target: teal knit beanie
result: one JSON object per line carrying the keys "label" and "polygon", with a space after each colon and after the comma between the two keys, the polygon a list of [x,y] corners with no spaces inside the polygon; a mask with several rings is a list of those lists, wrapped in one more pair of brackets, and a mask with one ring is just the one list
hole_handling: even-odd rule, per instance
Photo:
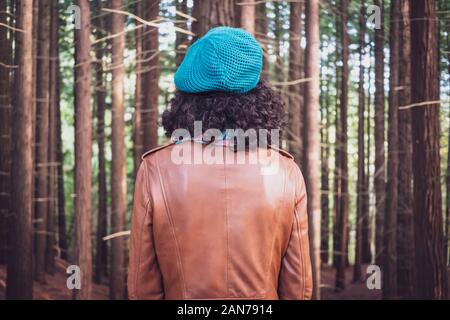
{"label": "teal knit beanie", "polygon": [[262,48],[253,36],[245,30],[236,28],[226,27],[217,27],[212,29],[203,37],[198,40],[190,47],[176,73],[174,79],[177,89],[190,93],[196,93],[214,91],[220,91],[240,93],[245,93],[255,88],[259,80],[260,74],[262,67]]}

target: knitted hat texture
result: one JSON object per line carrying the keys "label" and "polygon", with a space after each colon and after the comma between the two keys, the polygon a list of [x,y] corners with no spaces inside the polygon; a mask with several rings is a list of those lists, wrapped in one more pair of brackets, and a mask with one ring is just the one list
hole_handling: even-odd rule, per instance
{"label": "knitted hat texture", "polygon": [[174,79],[177,89],[190,93],[197,93],[213,91],[220,91],[240,93],[245,93],[255,88],[258,82],[262,68],[262,48],[253,36],[243,29],[227,27],[217,27],[212,29],[204,36],[198,40],[190,47],[176,73]]}

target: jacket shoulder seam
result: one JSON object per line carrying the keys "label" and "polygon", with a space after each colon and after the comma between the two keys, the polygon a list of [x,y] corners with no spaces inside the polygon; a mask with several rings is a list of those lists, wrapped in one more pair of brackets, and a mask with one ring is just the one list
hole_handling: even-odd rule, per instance
{"label": "jacket shoulder seam", "polygon": [[270,149],[274,150],[278,152],[282,155],[293,160],[294,160],[294,156],[288,152],[284,150],[279,148],[272,145],[269,145]]}
{"label": "jacket shoulder seam", "polygon": [[142,160],[149,155],[158,151],[166,148],[174,144],[174,142],[172,142],[158,147],[156,147],[152,149],[147,151],[143,154],[142,153],[141,160]]}
{"label": "jacket shoulder seam", "polygon": [[175,249],[177,257],[177,262],[180,276],[182,284],[183,296],[185,299],[187,296],[187,290],[182,261],[181,260],[179,243],[175,232],[175,228],[170,209],[166,195],[165,188],[160,169],[158,163],[158,157],[156,157],[156,168],[160,185],[163,200],[168,220],[171,227],[172,238],[173,238],[175,245]]}

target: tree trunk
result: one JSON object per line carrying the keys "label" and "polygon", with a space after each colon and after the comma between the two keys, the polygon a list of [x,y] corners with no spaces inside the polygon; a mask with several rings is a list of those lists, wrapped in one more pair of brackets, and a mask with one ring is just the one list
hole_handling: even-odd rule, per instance
{"label": "tree trunk", "polygon": [[[12,147],[11,142],[11,124],[12,120],[11,91],[11,73],[12,69],[6,66],[12,65],[12,39],[11,41],[12,32],[8,32],[8,28],[0,27],[0,44],[2,48],[0,52],[0,119],[2,119],[2,123],[0,127],[0,143],[2,150],[0,153],[0,240],[0,264],[6,264],[8,246],[7,241],[7,219],[10,214],[10,201],[11,193],[10,189],[11,177],[11,165],[12,155],[11,151]],[[6,0],[0,0],[0,24],[7,24],[8,11]]]}
{"label": "tree trunk", "polygon": [[[287,106],[286,118],[287,118],[297,110],[302,114],[302,108],[304,88],[299,86],[302,95],[299,95],[299,105],[292,113],[291,106],[288,102],[289,94],[287,86],[281,84],[286,81],[284,61],[281,54],[283,39],[283,23],[284,17],[282,16],[283,4],[279,2],[273,2],[274,10],[274,14],[273,31],[274,37],[270,39],[275,57],[275,61],[273,64],[273,72],[275,80],[278,84],[277,90],[282,100]],[[296,150],[290,148],[289,152],[294,151],[294,159],[302,170],[301,164],[307,160],[302,159],[303,153],[301,149],[303,145],[299,143],[301,138],[304,133],[304,127],[301,127],[301,122],[298,122],[298,126],[299,133],[296,137],[294,132],[291,132],[289,127],[291,124],[288,118],[284,120],[288,123],[287,138],[287,143],[289,148],[291,147],[291,142],[296,142]],[[303,62],[299,60],[299,69],[302,73]],[[283,131],[281,139],[285,141],[285,135]],[[302,120],[302,115],[297,118]]]}
{"label": "tree trunk", "polygon": [[306,3],[306,37],[307,43],[305,55],[305,76],[312,79],[306,84],[305,97],[305,113],[306,119],[305,123],[307,135],[306,144],[306,182],[308,198],[308,220],[310,239],[310,248],[313,271],[313,298],[320,299],[320,211],[320,169],[319,165],[320,157],[320,130],[318,117],[320,108],[319,98],[320,98],[320,77],[319,70],[320,60],[319,44],[320,46],[319,19],[319,0],[311,0]]}
{"label": "tree trunk", "polygon": [[[450,128],[449,126],[448,143],[447,165],[446,186],[446,212],[445,217],[446,229],[446,233],[445,251],[447,255],[447,265],[450,265],[450,254],[449,250],[450,244]],[[447,31],[446,38],[446,43],[448,70],[448,74],[450,74],[450,33]],[[446,30],[450,30],[450,22],[447,18],[445,25],[446,25]],[[447,1],[446,8],[450,8]],[[450,122],[450,113],[449,115],[449,124]]]}
{"label": "tree trunk", "polygon": [[[189,39],[186,33],[177,32],[176,35],[176,41],[175,45],[176,55],[175,62],[177,67],[180,65],[184,58],[189,43]],[[176,9],[181,12],[187,14],[188,14],[188,11],[187,0],[176,0]],[[183,22],[182,24],[178,24],[178,26],[186,30],[190,29],[187,22]],[[137,3],[136,6],[140,6]]]}
{"label": "tree trunk", "polygon": [[[124,81],[125,77],[124,62],[125,36],[123,33],[112,39],[112,143],[112,187],[111,191],[112,205],[111,228],[112,233],[123,231],[124,227],[126,210],[126,170],[125,163],[126,159],[124,109]],[[111,264],[110,287],[110,298],[115,300],[124,298],[125,290],[124,237],[116,237],[111,240]],[[112,34],[116,35],[124,31],[124,16],[112,13]],[[112,0],[112,8],[119,11],[123,4],[123,0]]]}
{"label": "tree trunk", "polygon": [[48,192],[49,175],[48,156],[49,147],[48,143],[49,135],[49,106],[50,94],[49,87],[50,81],[49,77],[50,63],[50,23],[51,13],[49,0],[39,0],[39,20],[37,60],[36,95],[37,110],[36,117],[36,157],[35,166],[36,176],[35,185],[36,189],[35,232],[35,250],[34,254],[35,260],[35,279],[41,283],[45,283],[45,267],[47,236],[47,222],[49,197]]}
{"label": "tree trunk", "polygon": [[91,165],[92,153],[92,128],[91,93],[91,63],[90,50],[91,46],[90,39],[90,12],[88,0],[78,0],[76,4],[80,7],[81,25],[81,29],[75,29],[75,146],[75,251],[75,260],[81,271],[81,289],[78,296],[79,299],[89,299],[91,294],[92,263],[91,238],[91,183],[92,169]]}
{"label": "tree trunk", "polygon": [[348,23],[348,0],[340,0],[341,19],[340,23],[341,43],[342,67],[341,81],[340,104],[341,140],[340,138],[340,167],[341,171],[340,178],[340,188],[338,226],[339,247],[338,260],[336,274],[336,289],[345,289],[345,271],[347,263],[348,239],[348,166],[347,143],[347,123],[348,101],[348,92],[349,70],[348,60],[349,56],[349,39],[347,23]]}
{"label": "tree trunk", "polygon": [[32,181],[33,171],[33,137],[32,124],[33,113],[29,110],[32,102],[33,85],[32,81],[33,69],[32,57],[33,45],[32,41],[33,9],[32,1],[22,0],[17,2],[16,27],[25,32],[15,32],[15,65],[17,65],[15,72],[14,110],[13,114],[12,137],[13,144],[12,149],[13,160],[11,170],[11,176],[15,178],[11,180],[11,215],[8,220],[9,226],[9,250],[7,270],[7,276],[6,299],[32,299],[33,292],[32,241],[33,185]]}
{"label": "tree trunk", "polygon": [[[33,85],[32,92],[33,97],[32,110],[30,110],[33,114],[33,121],[32,125],[34,141],[33,142],[33,156],[36,160],[36,150],[37,142],[36,129],[37,95],[37,75],[38,53],[38,43],[39,21],[39,0],[33,0],[33,18],[32,37],[33,45],[32,50],[33,70],[32,81]],[[32,180],[33,184],[34,196],[33,201],[36,202],[37,195],[37,191],[35,187],[36,177],[36,168],[34,168],[34,172]],[[36,212],[34,212],[33,221],[33,232],[36,232],[35,223],[35,218]],[[36,204],[34,204],[34,210],[36,210]],[[36,163],[33,165],[36,166]]]}
{"label": "tree trunk", "polygon": [[234,1],[234,8],[233,6],[234,13],[233,11],[234,17],[234,27],[239,28],[241,28],[242,27],[241,22],[241,17],[242,5],[238,4],[241,2],[237,1]]}
{"label": "tree trunk", "polygon": [[59,23],[58,2],[51,1],[51,8],[50,49],[50,87],[49,120],[49,138],[48,142],[49,148],[48,159],[49,167],[48,165],[49,175],[48,193],[49,199],[48,206],[47,229],[46,258],[45,268],[48,273],[53,275],[55,270],[55,263],[54,258],[56,254],[56,229],[57,207],[57,157],[57,113],[56,111],[59,107],[58,89],[59,75],[59,51],[58,47],[59,43]]}
{"label": "tree trunk", "polygon": [[[142,71],[143,65],[142,61],[144,56],[143,53],[143,31],[142,24],[136,20],[137,27],[141,26],[142,27],[136,29],[135,35],[136,55],[136,66],[135,72],[136,76],[135,91],[135,99],[134,103],[135,105],[133,117],[133,147],[134,169],[134,176],[136,176],[141,160],[140,158],[143,153],[143,132],[142,117],[143,95],[142,88],[143,84],[142,79]],[[135,15],[142,18],[142,1],[135,2]],[[177,41],[178,39],[180,33],[177,33]],[[178,57],[178,50],[177,52],[177,59]],[[177,1],[178,6],[178,0]]]}
{"label": "tree trunk", "polygon": [[[341,178],[340,180],[341,172],[341,124],[339,115],[340,103],[338,98],[340,94],[340,87],[342,68],[337,64],[341,59],[339,50],[337,50],[335,59],[336,79],[336,98],[335,121],[335,137],[334,160],[333,194],[334,213],[333,226],[333,265],[336,269],[339,259],[339,245],[340,247],[339,226],[340,198],[341,192],[340,186]],[[341,37],[339,28],[336,31],[336,46],[339,47],[340,37]],[[337,15],[336,20],[336,24],[339,24],[339,18]]]}
{"label": "tree trunk", "polygon": [[398,169],[399,165],[398,152],[398,96],[399,74],[399,45],[400,3],[399,1],[392,1],[390,9],[390,31],[389,35],[390,49],[390,68],[389,91],[388,132],[388,146],[387,189],[386,207],[384,231],[384,244],[385,252],[384,256],[383,289],[383,299],[394,299],[397,295],[397,244],[396,240],[397,226],[398,196]]}
{"label": "tree trunk", "polygon": [[240,27],[244,29],[250,33],[254,34],[255,32],[255,4],[250,2],[249,0],[249,4],[241,5],[240,16]]}
{"label": "tree trunk", "polygon": [[268,25],[266,9],[266,2],[256,4],[255,21],[255,37],[260,44],[263,50],[263,68],[261,76],[262,79],[267,80],[269,79],[269,67],[268,50],[267,46],[268,42]]}
{"label": "tree trunk", "polygon": [[380,28],[375,30],[375,170],[374,179],[376,202],[376,252],[375,263],[380,266],[383,265],[383,235],[385,208],[385,194],[386,190],[385,179],[385,151],[384,147],[385,139],[385,124],[384,79],[384,17],[383,0],[375,0],[374,3],[381,8],[381,24]]}
{"label": "tree trunk", "polygon": [[[372,128],[371,124],[372,120],[371,109],[372,111],[371,100],[371,66],[369,66],[367,72],[368,78],[367,85],[368,83],[367,94],[367,104],[366,129],[367,145],[366,160],[365,158],[366,163],[365,167],[366,169],[364,191],[365,189],[364,198],[364,207],[363,211],[365,214],[363,218],[362,239],[362,263],[368,264],[372,262],[371,242],[372,244],[371,235],[372,223],[373,221],[371,213],[370,196],[370,192],[371,170],[370,171],[371,163],[371,142]],[[372,52],[370,42],[368,50],[369,54]]]}
{"label": "tree trunk", "polygon": [[364,133],[365,125],[364,121],[365,103],[365,91],[364,87],[365,79],[364,80],[365,72],[364,62],[365,50],[365,34],[366,30],[365,11],[365,1],[362,0],[359,15],[359,73],[358,96],[358,162],[357,185],[357,203],[356,226],[355,262],[354,266],[353,279],[354,282],[360,282],[362,277],[363,244],[363,240],[362,237],[364,220],[368,218],[364,202],[366,190],[365,187],[366,178],[365,173],[365,138]]}
{"label": "tree trunk", "polygon": [[440,132],[439,113],[439,103],[433,102],[439,100],[439,88],[437,32],[436,2],[429,0],[416,0],[410,1],[411,33],[411,51],[412,71],[411,81],[412,103],[431,102],[427,105],[412,107],[413,172],[414,176],[414,218],[415,244],[417,275],[417,291],[419,299],[446,299],[448,283],[444,247],[443,225],[440,178],[440,170],[439,137]]}
{"label": "tree trunk", "polygon": [[[107,273],[107,243],[102,239],[107,233],[107,192],[106,171],[105,148],[105,124],[106,94],[106,88],[104,82],[104,76],[103,59],[105,52],[103,42],[99,42],[96,46],[96,83],[95,87],[96,101],[96,115],[97,121],[96,136],[98,147],[98,205],[97,222],[96,243],[95,270],[94,279],[97,283],[101,283],[102,279]],[[104,19],[101,15],[101,3],[98,6],[97,38],[103,37],[105,28]]]}
{"label": "tree trunk", "polygon": [[[301,138],[301,117],[300,113],[302,100],[301,84],[297,84],[289,87],[288,100],[289,104],[288,131],[288,148],[294,157],[297,165],[301,166],[301,151],[302,147]],[[303,4],[299,2],[292,2],[290,5],[290,13],[289,54],[289,81],[294,81],[300,79],[302,74],[301,55],[301,51],[302,23],[301,25],[302,8]]]}
{"label": "tree trunk", "polygon": [[[274,49],[275,60],[274,69],[275,77],[277,82],[284,82],[285,78],[283,60],[281,56],[281,46],[283,34],[282,36],[283,27],[282,29],[283,18],[281,14],[282,5],[280,2],[276,2],[272,5],[274,5],[274,11],[275,17],[274,26],[274,30],[273,30],[275,38],[273,43]],[[285,89],[283,85],[280,89],[282,95],[284,98],[284,93]],[[300,64],[302,63],[300,60]]]}
{"label": "tree trunk", "polygon": [[[414,270],[414,254],[413,211],[412,204],[413,200],[412,193],[412,164],[411,160],[412,152],[411,129],[411,113],[410,109],[399,110],[398,119],[398,159],[400,163],[398,177],[398,202],[397,225],[397,275],[398,297],[406,299],[414,298],[414,285],[415,281]],[[402,88],[399,92],[399,107],[411,104],[411,63],[410,59],[411,49],[411,40],[409,14],[409,0],[401,0],[401,23],[400,27],[401,33],[399,37],[402,41],[399,47],[399,87]]]}
{"label": "tree trunk", "polygon": [[196,36],[196,38],[200,38],[210,29],[217,26],[235,26],[234,11],[234,0],[212,0],[206,1],[198,0],[194,0],[193,16],[195,17],[197,21],[194,21],[192,25],[192,31]]}
{"label": "tree trunk", "polygon": [[[144,103],[142,107],[142,114],[141,118],[143,129],[143,146],[144,150],[148,150],[154,148],[158,145],[158,136],[157,132],[158,128],[158,110],[160,69],[159,56],[159,51],[158,28],[146,26],[144,30],[144,40],[145,64],[142,65],[144,69],[142,75],[145,80],[143,84]],[[149,1],[146,1],[144,7],[146,20],[151,21],[155,20],[159,14],[159,0],[153,0]],[[122,32],[123,30],[117,31]]]}
{"label": "tree trunk", "polygon": [[326,90],[322,95],[326,94],[326,98],[322,100],[324,105],[321,109],[322,119],[321,141],[322,145],[321,152],[321,218],[321,260],[322,264],[327,264],[329,260],[329,223],[330,219],[329,210],[330,212],[329,203],[329,195],[330,191],[329,184],[329,171],[330,143],[329,135],[330,117],[330,79],[327,79]]}
{"label": "tree trunk", "polygon": [[[445,243],[445,252],[447,256],[447,265],[450,265],[450,254],[449,250],[450,234],[450,128],[449,126],[448,141],[447,165],[446,184],[446,204],[445,225],[445,232],[446,236]],[[449,123],[450,121],[450,113],[449,115]]]}
{"label": "tree trunk", "polygon": [[[60,254],[60,258],[67,260],[68,258],[68,252],[67,237],[66,228],[65,205],[64,173],[64,159],[62,139],[61,117],[60,94],[60,87],[61,81],[60,76],[58,73],[57,86],[57,96],[56,94],[57,102],[56,104],[57,108],[56,113],[57,120],[56,118],[57,151],[57,182],[58,224],[58,243]],[[59,65],[57,67],[59,71],[60,64],[58,60],[57,64]]]}

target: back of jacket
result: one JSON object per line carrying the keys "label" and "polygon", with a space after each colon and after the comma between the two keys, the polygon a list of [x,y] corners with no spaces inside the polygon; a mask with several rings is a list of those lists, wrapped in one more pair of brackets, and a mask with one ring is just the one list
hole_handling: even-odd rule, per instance
{"label": "back of jacket", "polygon": [[312,281],[308,239],[305,185],[300,171],[290,155],[282,151],[271,149],[235,152],[226,146],[206,146],[193,142],[184,142],[196,158],[186,161],[186,154],[177,150],[177,145],[171,145],[145,154],[136,181],[132,221],[128,278],[129,299],[310,299],[312,291]]}

